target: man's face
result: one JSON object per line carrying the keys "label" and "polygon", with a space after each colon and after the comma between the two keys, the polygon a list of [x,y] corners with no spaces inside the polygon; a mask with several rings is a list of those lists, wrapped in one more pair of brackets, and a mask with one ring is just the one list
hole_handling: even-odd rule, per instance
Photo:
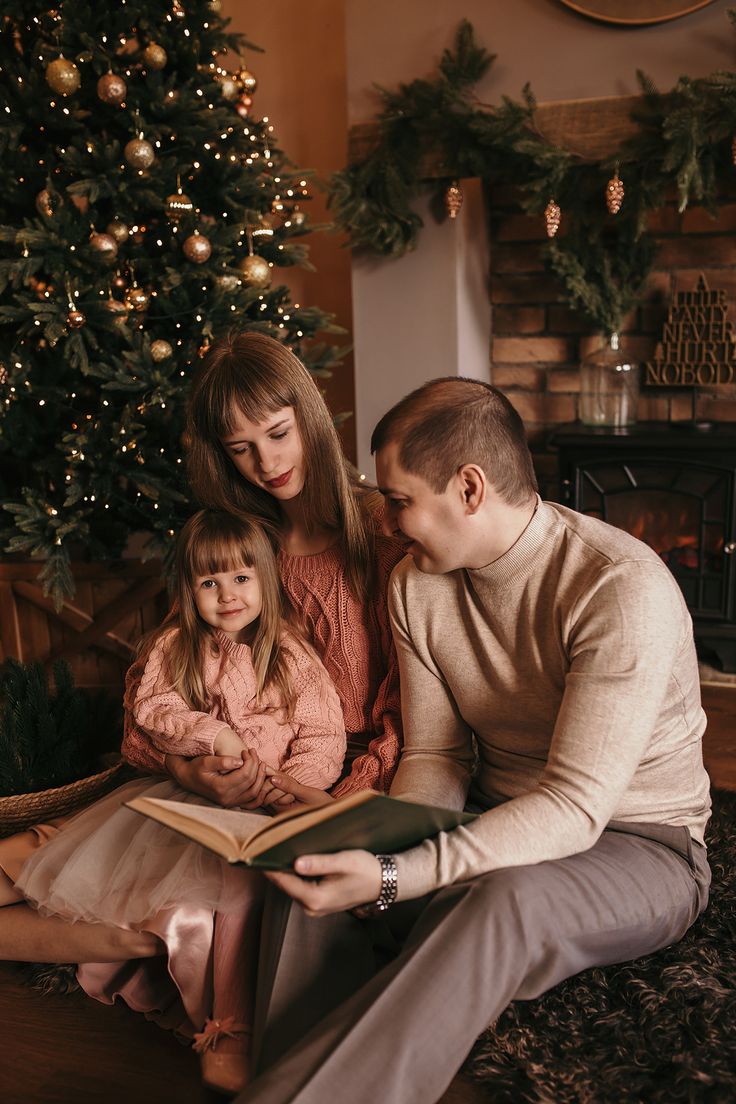
{"label": "man's face", "polygon": [[390,442],[376,453],[377,483],[385,499],[384,530],[385,534],[408,538],[411,542],[406,550],[420,571],[431,574],[443,574],[466,566],[463,536],[465,514],[460,488],[452,478],[446,490],[438,494],[420,477],[406,472],[398,461],[398,444]]}

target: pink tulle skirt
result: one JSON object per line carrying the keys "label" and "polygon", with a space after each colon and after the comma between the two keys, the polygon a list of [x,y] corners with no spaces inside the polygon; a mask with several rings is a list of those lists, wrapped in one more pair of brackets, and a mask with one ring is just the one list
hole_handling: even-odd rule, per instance
{"label": "pink tulle skirt", "polygon": [[[244,928],[248,917],[259,914],[264,884],[261,874],[241,866],[232,866],[197,844],[123,805],[139,794],[203,804],[207,801],[179,788],[173,781],[148,777],[128,783],[63,823],[57,833],[46,833],[33,846],[20,837],[20,853],[29,852],[15,880],[16,887],[40,912],[72,921],[100,922],[129,929],[150,931],[160,937],[166,948],[166,955],[117,963],[82,963],[76,973],[84,991],[106,1004],[122,998],[130,1007],[188,1040],[212,1014],[215,990],[237,993],[239,978],[233,976],[233,962],[218,961],[215,936],[216,912]],[[7,869],[14,876],[12,860]],[[259,818],[265,814],[243,814]]]}
{"label": "pink tulle skirt", "polygon": [[[144,795],[206,805],[206,800],[181,789],[175,782],[147,777],[124,785],[73,817],[59,833],[28,857],[16,881],[16,887],[42,914],[59,916],[69,921],[99,922],[131,929],[146,929],[146,922],[160,913],[188,905],[225,913],[242,911],[249,898],[255,874],[241,866],[233,866],[195,842],[154,821],[125,807],[124,803],[137,796]],[[243,813],[257,824],[264,814]]]}

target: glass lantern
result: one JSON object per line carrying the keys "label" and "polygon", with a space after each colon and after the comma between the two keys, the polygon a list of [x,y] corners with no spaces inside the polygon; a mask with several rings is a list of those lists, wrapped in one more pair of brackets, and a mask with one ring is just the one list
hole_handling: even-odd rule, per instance
{"label": "glass lantern", "polygon": [[612,333],[604,344],[581,361],[580,370],[580,419],[585,425],[623,428],[636,423],[639,391],[639,365],[632,361],[621,347],[619,333]]}

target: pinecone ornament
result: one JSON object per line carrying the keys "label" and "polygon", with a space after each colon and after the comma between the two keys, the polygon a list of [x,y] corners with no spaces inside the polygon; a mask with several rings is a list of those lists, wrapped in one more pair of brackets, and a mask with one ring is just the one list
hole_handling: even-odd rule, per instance
{"label": "pinecone ornament", "polygon": [[550,198],[544,212],[547,237],[554,238],[558,231],[560,225],[561,215],[561,209],[554,199]]}
{"label": "pinecone ornament", "polygon": [[453,181],[447,188],[444,196],[445,208],[450,219],[456,219],[464,199],[462,191],[457,182]]}
{"label": "pinecone ornament", "polygon": [[618,213],[622,205],[625,192],[624,185],[620,178],[617,169],[613,177],[608,183],[606,187],[606,203],[609,213],[614,215]]}

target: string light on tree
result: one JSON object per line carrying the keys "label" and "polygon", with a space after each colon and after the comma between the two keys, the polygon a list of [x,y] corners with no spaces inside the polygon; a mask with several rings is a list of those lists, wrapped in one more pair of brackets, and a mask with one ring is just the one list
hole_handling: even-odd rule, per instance
{"label": "string light on tree", "polygon": [[606,188],[606,203],[609,213],[614,215],[618,213],[622,205],[625,193],[624,185],[619,176],[618,168],[616,168],[614,175],[608,182]]}
{"label": "string light on tree", "polygon": [[547,236],[551,239],[555,237],[559,229],[561,218],[561,209],[552,197],[551,197],[545,208],[544,215]]}

